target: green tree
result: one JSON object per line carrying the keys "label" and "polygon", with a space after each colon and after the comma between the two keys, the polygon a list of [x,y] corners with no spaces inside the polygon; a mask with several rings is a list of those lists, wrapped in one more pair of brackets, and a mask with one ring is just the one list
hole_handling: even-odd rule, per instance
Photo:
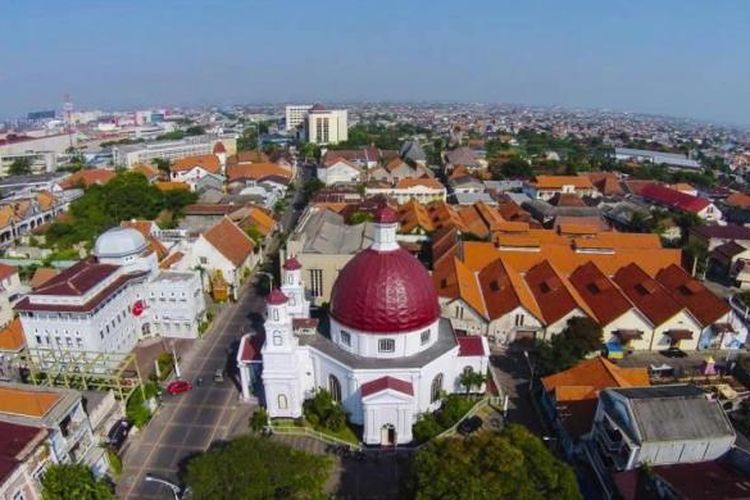
{"label": "green tree", "polygon": [[159,171],[163,172],[168,174],[170,172],[171,162],[169,159],[159,158],[157,158],[153,160],[153,162]]}
{"label": "green tree", "polygon": [[113,492],[109,484],[103,480],[96,478],[90,468],[81,464],[54,464],[49,467],[42,478],[42,497],[46,500],[102,500],[114,498]]}
{"label": "green tree", "polygon": [[267,439],[253,436],[243,436],[223,446],[216,447],[190,460],[187,465],[186,482],[195,500],[232,500],[240,498],[248,499],[252,498],[265,499],[325,498],[323,489],[331,468],[331,460],[327,457],[322,457],[306,453]]}
{"label": "green tree", "polygon": [[319,191],[325,187],[325,184],[320,180],[316,178],[312,178],[305,182],[302,188],[303,197],[306,203]]}
{"label": "green tree", "polygon": [[541,499],[573,500],[581,498],[573,470],[566,464],[554,457],[541,440],[520,425],[509,425],[501,433],[483,432],[469,438],[449,438],[434,441],[417,452],[407,484],[408,493],[418,499],[466,498],[518,499]]}
{"label": "green tree", "polygon": [[358,211],[353,213],[349,219],[349,224],[358,224],[373,221],[374,217],[372,213],[364,211]]}
{"label": "green tree", "polygon": [[30,158],[26,157],[21,157],[15,159],[11,164],[8,169],[8,173],[11,175],[26,175],[31,174],[31,167],[32,163]]}
{"label": "green tree", "polygon": [[470,367],[463,371],[459,377],[460,384],[465,388],[467,396],[471,392],[473,388],[480,389],[486,378],[482,373],[476,372]]}
{"label": "green tree", "polygon": [[196,125],[189,127],[184,131],[187,136],[191,136],[204,135],[206,132],[204,127]]}
{"label": "green tree", "polygon": [[600,325],[588,317],[574,317],[569,320],[564,330],[549,341],[538,343],[535,349],[536,365],[536,374],[542,376],[563,371],[573,366],[591,353],[600,349],[602,342],[602,330]]}
{"label": "green tree", "polygon": [[321,388],[316,391],[314,396],[304,402],[303,407],[305,418],[315,427],[322,427],[334,431],[340,430],[346,423],[346,414],[340,404],[334,401],[329,391]]}
{"label": "green tree", "polygon": [[508,179],[527,179],[533,177],[534,173],[532,167],[523,159],[517,157],[513,157],[501,163],[496,164],[491,167],[493,178],[497,180]]}

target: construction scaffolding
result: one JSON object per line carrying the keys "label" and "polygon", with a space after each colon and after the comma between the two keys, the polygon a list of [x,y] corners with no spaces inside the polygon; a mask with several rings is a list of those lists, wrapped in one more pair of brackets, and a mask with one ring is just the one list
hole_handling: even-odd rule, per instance
{"label": "construction scaffolding", "polygon": [[99,390],[104,391],[113,390],[117,398],[125,401],[138,386],[143,393],[142,380],[135,353],[108,353],[89,351],[78,351],[27,347],[20,355],[21,366],[27,370],[28,381],[35,385],[60,386],[81,390]]}

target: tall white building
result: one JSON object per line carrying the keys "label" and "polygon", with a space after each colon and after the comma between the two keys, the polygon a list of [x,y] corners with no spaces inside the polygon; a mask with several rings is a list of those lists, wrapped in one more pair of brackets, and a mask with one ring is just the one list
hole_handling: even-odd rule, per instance
{"label": "tall white building", "polygon": [[172,161],[191,156],[212,154],[217,144],[222,143],[225,153],[232,155],[236,153],[236,137],[227,135],[203,135],[189,137],[175,141],[163,141],[116,146],[112,148],[114,166],[130,168],[140,163],[150,163],[156,159],[163,159]]}
{"label": "tall white building", "polygon": [[314,106],[310,105],[287,105],[285,109],[285,114],[286,130],[289,131],[296,129],[301,124],[305,121],[310,110]]}
{"label": "tall white building", "polygon": [[333,144],[348,141],[348,113],[346,109],[332,110],[328,110],[320,104],[317,104],[308,111],[306,131],[308,141],[320,145]]}
{"label": "tall white building", "polygon": [[200,279],[197,273],[160,272],[156,255],[142,234],[133,228],[114,228],[105,232],[97,239],[92,257],[77,263],[46,282],[18,303],[16,309],[19,313],[27,343],[30,348],[111,353],[129,353],[143,336],[158,334],[173,337],[196,337],[205,308]]}

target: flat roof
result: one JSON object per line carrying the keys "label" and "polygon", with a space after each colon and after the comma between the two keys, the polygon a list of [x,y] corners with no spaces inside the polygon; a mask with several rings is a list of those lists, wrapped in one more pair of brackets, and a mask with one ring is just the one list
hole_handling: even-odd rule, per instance
{"label": "flat roof", "polygon": [[195,274],[188,272],[162,271],[152,280],[153,282],[166,281],[175,282],[186,281],[194,278]]}

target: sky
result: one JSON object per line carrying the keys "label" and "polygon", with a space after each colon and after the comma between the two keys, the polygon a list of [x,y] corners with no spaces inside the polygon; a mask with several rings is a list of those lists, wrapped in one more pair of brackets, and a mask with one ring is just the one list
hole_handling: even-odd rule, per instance
{"label": "sky", "polygon": [[77,109],[121,109],[165,105],[248,104],[274,102],[429,101],[506,103],[595,108],[670,115],[750,125],[750,2],[746,0],[514,0],[435,0],[263,1],[241,0],[0,0],[0,117],[21,116],[31,110],[60,109],[64,94],[70,94]]}

